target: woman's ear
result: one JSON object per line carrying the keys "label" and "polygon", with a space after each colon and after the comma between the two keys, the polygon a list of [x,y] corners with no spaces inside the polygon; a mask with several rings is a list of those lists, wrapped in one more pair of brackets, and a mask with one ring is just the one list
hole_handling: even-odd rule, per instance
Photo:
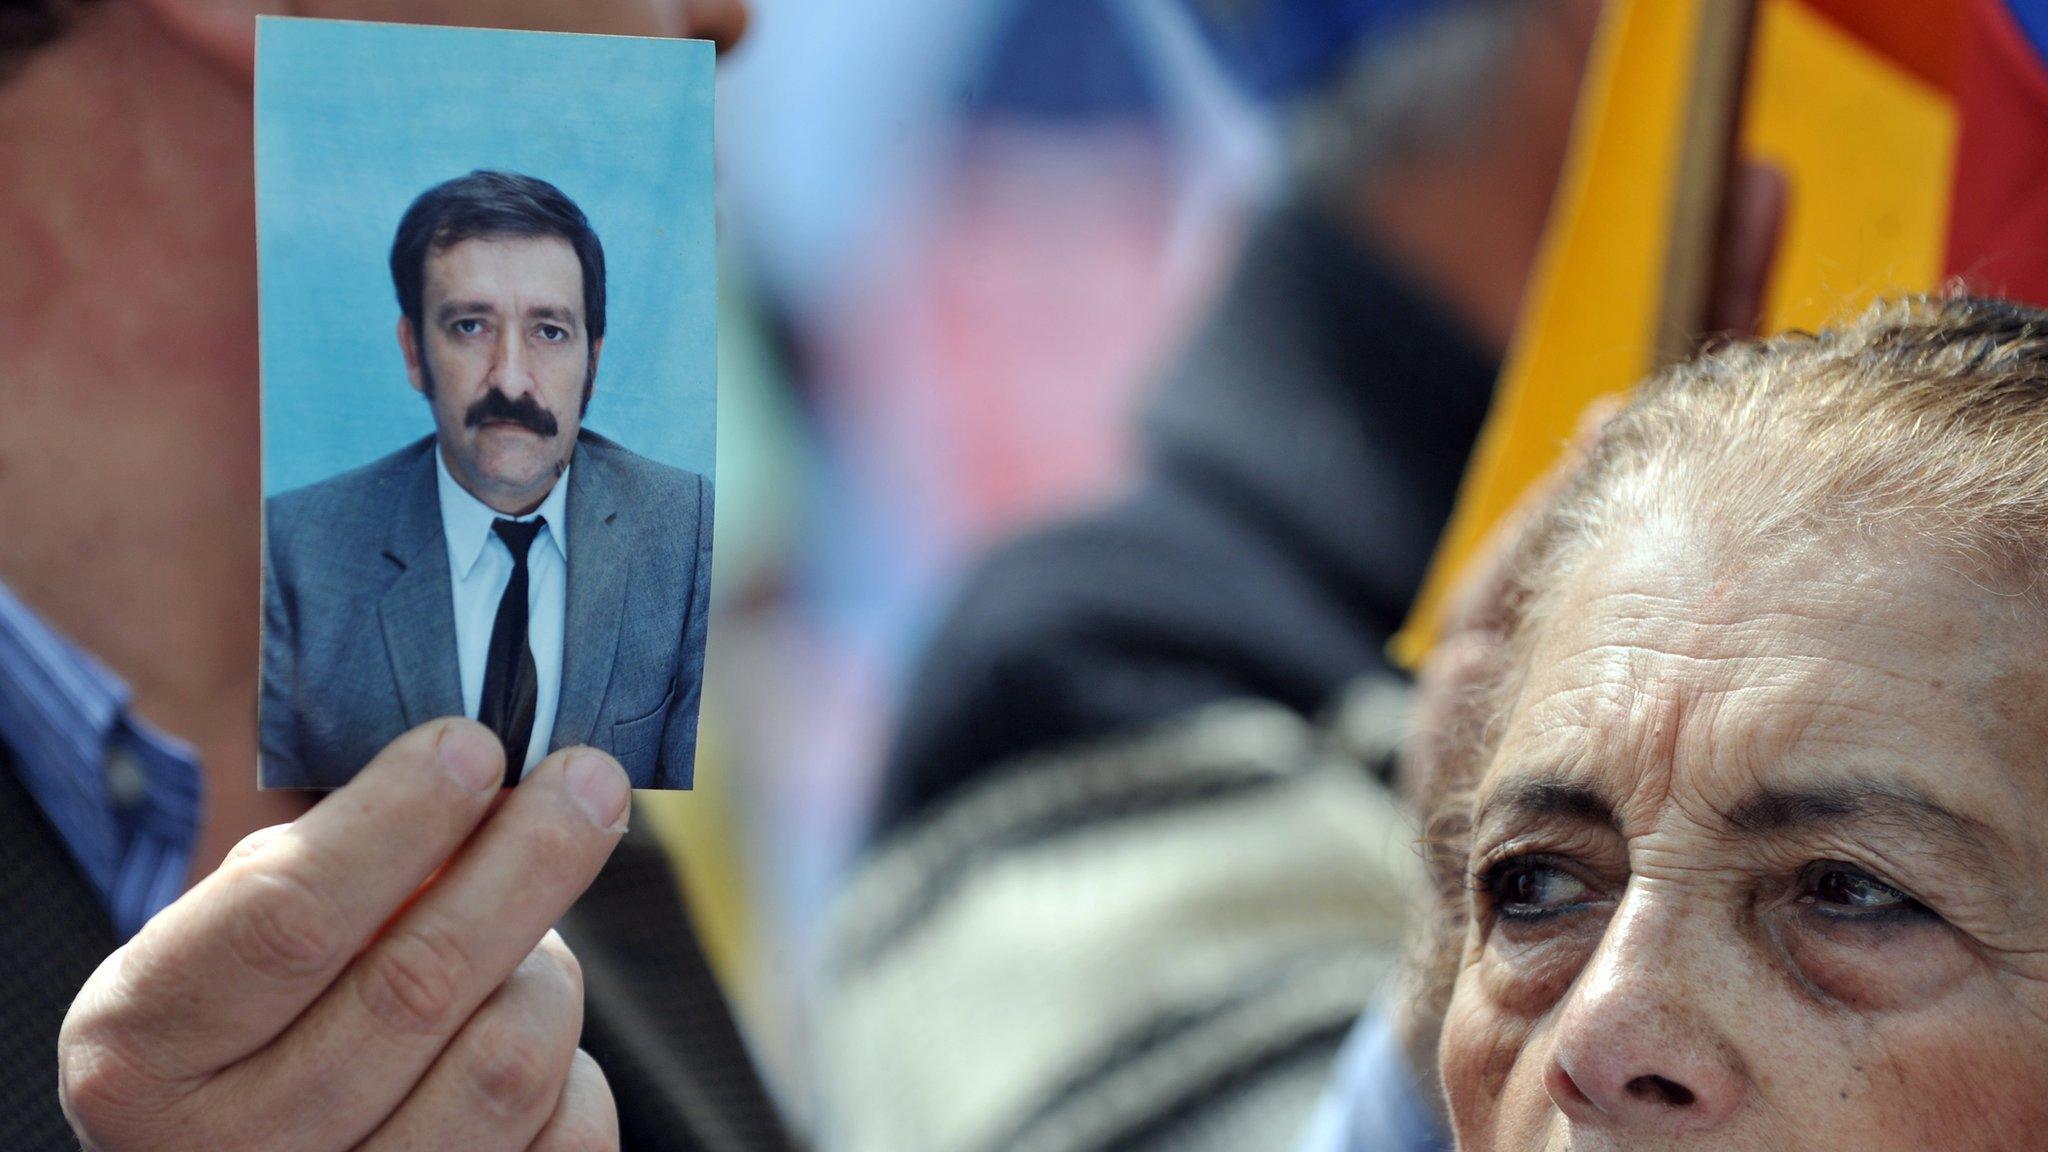
{"label": "woman's ear", "polygon": [[260,14],[289,14],[297,7],[293,0],[137,0],[169,34],[241,83],[253,84],[255,72],[256,16]]}

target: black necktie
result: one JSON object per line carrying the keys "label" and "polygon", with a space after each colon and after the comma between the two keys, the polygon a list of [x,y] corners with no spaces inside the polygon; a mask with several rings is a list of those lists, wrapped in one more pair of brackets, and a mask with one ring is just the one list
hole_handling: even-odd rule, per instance
{"label": "black necktie", "polygon": [[505,749],[507,787],[518,784],[533,728],[537,701],[537,668],[528,643],[528,553],[536,535],[546,525],[543,517],[526,522],[497,518],[492,528],[511,552],[515,567],[499,604],[489,645],[478,719],[500,737]]}

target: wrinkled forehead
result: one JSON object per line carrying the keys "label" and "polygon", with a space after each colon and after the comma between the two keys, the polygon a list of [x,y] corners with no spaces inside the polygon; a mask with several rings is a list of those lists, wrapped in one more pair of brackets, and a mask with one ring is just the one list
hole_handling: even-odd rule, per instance
{"label": "wrinkled forehead", "polygon": [[1760,788],[1822,788],[1848,781],[1889,783],[1987,816],[2048,813],[2048,724],[2042,717],[2048,673],[2048,627],[2034,598],[2003,591],[1928,553],[1821,537],[1743,555],[1722,555],[1681,530],[1625,534],[1585,554],[1533,607],[1480,798],[1532,772],[1571,777],[1598,788],[1617,809],[1631,797],[1680,796],[1714,808],[1733,805]]}

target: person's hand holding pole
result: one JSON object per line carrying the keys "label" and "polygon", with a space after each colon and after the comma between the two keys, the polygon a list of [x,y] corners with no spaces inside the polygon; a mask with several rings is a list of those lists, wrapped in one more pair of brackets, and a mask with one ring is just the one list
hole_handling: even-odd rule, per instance
{"label": "person's hand holding pole", "polygon": [[291,825],[265,829],[241,843],[224,863],[101,965],[74,1001],[59,1039],[60,1090],[66,1115],[90,1152],[268,1149],[538,1149],[616,1147],[616,1112],[603,1074],[577,1046],[582,1014],[582,982],[575,958],[551,928],[592,880],[625,829],[630,796],[625,776],[610,757],[584,748],[549,756],[498,806],[504,754],[487,728],[457,718],[428,724],[399,738],[356,778]]}

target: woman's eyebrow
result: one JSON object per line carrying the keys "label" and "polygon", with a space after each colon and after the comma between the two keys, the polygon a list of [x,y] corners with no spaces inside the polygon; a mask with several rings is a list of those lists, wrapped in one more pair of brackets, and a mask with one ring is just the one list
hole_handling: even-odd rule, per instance
{"label": "woman's eyebrow", "polygon": [[[1995,829],[1980,820],[1955,811],[1906,786],[1873,780],[1843,780],[1802,787],[1763,787],[1726,810],[1724,818],[1734,829],[1754,835],[1775,835],[1812,828],[1862,824],[1900,830],[1937,841],[1950,850],[1981,862],[1988,849],[2001,840]],[[1560,771],[1531,774],[1505,783],[1485,797],[1475,815],[1475,828],[1504,810],[1524,817],[1558,816],[1619,829],[1611,804],[1595,789]]]}
{"label": "woman's eyebrow", "polygon": [[1504,783],[1485,798],[1475,816],[1474,825],[1482,824],[1498,809],[1510,810],[1524,816],[1566,816],[1583,821],[1613,827],[1615,823],[1612,807],[1598,791],[1563,774],[1554,772],[1527,775]]}
{"label": "woman's eyebrow", "polygon": [[1995,829],[1982,821],[1957,812],[1907,787],[1883,781],[1843,780],[1796,788],[1766,787],[1757,790],[1726,811],[1725,818],[1737,830],[1756,835],[1772,835],[1815,827],[1868,824],[1930,838],[1966,856],[1981,857],[1992,842],[2000,840]]}

